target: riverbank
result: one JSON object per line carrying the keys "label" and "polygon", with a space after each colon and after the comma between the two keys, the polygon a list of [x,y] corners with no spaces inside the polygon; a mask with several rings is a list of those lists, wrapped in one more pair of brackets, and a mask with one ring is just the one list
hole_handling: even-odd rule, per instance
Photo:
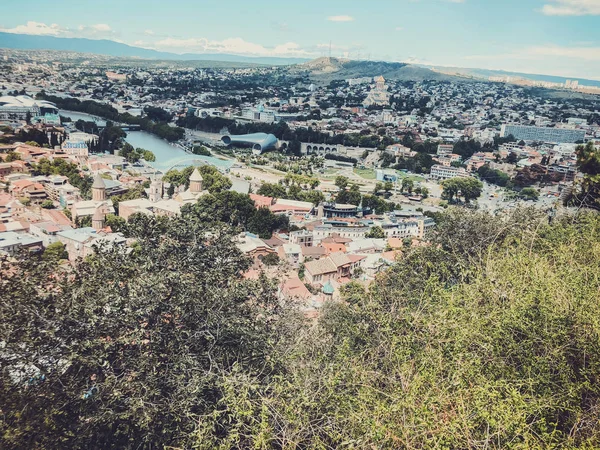
{"label": "riverbank", "polygon": [[[136,148],[143,148],[154,153],[156,160],[148,163],[152,168],[165,172],[172,168],[180,168],[191,165],[204,164],[210,164],[215,166],[224,171],[228,170],[234,165],[234,160],[226,159],[222,157],[217,158],[212,156],[195,155],[178,143],[171,143],[147,131],[129,131],[124,141]],[[101,126],[106,126],[106,121],[100,117],[81,112],[66,110],[59,110],[60,115],[69,117],[74,121],[81,120],[94,122]]]}

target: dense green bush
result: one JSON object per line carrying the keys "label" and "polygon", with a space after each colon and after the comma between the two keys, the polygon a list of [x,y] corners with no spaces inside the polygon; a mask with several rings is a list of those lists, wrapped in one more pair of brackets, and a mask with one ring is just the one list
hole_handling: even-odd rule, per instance
{"label": "dense green bush", "polygon": [[593,214],[557,218],[549,225],[547,216],[533,209],[517,210],[509,216],[493,217],[485,213],[451,209],[440,215],[432,246],[407,250],[404,257],[367,288],[354,281],[343,288],[344,301],[327,303],[318,321],[306,324],[285,313],[289,309],[276,301],[274,286],[263,278],[254,283],[240,277],[250,264],[238,251],[225,228],[208,226],[193,214],[173,219],[141,216],[127,227],[138,243],[130,254],[108,249],[80,264],[75,272],[29,258],[15,267],[5,259],[0,264],[0,409],[0,448],[222,448],[542,449],[546,448],[600,448],[600,216]]}

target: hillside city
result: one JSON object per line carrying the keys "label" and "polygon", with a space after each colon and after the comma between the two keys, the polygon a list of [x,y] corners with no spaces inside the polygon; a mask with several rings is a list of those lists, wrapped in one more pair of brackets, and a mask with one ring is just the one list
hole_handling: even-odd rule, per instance
{"label": "hillside city", "polygon": [[[458,314],[459,298],[489,297],[497,306],[507,299],[562,298],[572,292],[595,305],[599,297],[597,264],[600,197],[600,91],[568,80],[563,84],[529,82],[507,76],[478,79],[421,68],[405,76],[406,64],[348,60],[328,56],[295,65],[157,61],[108,57],[72,52],[0,49],[0,278],[0,292],[16,300],[37,299],[30,311],[44,311],[55,325],[36,315],[3,312],[24,324],[39,320],[40,328],[27,338],[61,347],[63,330],[85,337],[73,361],[47,353],[47,361],[67,367],[79,358],[97,358],[85,346],[103,352],[121,338],[118,362],[130,357],[139,366],[107,376],[99,369],[82,370],[84,383],[65,369],[84,404],[102,395],[127,410],[138,400],[134,426],[112,425],[99,404],[77,415],[102,430],[93,443],[61,435],[66,448],[137,448],[124,436],[146,433],[148,426],[169,428],[169,435],[151,441],[202,448],[510,448],[509,431],[498,430],[498,445],[464,440],[442,445],[450,427],[430,439],[389,429],[380,435],[358,418],[352,444],[340,424],[355,420],[340,412],[333,430],[322,420],[323,431],[302,435],[293,424],[307,421],[312,407],[339,393],[336,382],[360,392],[360,374],[341,371],[323,384],[293,388],[314,398],[296,406],[306,417],[291,419],[291,410],[269,445],[259,446],[260,420],[245,422],[244,411],[207,413],[186,404],[189,388],[159,387],[151,396],[135,380],[158,368],[188,328],[213,317],[183,301],[199,294],[212,303],[223,301],[224,316],[200,331],[204,343],[219,342],[219,333],[233,333],[251,354],[274,353],[261,347],[305,334],[286,317],[288,304],[305,327],[324,326],[309,347],[288,347],[305,357],[289,373],[328,372],[327,365],[313,367],[312,353],[329,358],[312,344],[328,342],[336,359],[353,352],[376,372],[399,363],[386,353],[401,342],[432,353],[419,361],[438,377],[433,360],[446,352],[413,342],[423,333],[459,347],[468,345],[477,362],[493,357],[483,323],[475,336],[445,338],[439,310],[422,311],[408,299],[429,295],[442,303],[456,332],[472,321],[500,324],[478,300]],[[224,381],[202,381],[203,395],[246,407],[249,418],[287,409],[283,397],[254,398],[243,370],[277,373],[275,359],[229,364],[229,340],[204,360],[205,367],[228,367],[234,375]],[[582,448],[598,448],[597,411],[598,356],[587,383],[591,406],[572,430]],[[185,439],[168,427],[179,421],[176,410],[148,413],[163,388],[180,408],[215,428],[197,429],[198,421],[184,419]],[[43,389],[45,376],[33,353],[5,374],[13,381],[24,375],[32,389]],[[27,430],[16,414],[10,422],[0,418],[0,441],[23,449]],[[381,397],[360,414],[389,424],[391,411]],[[510,335],[538,332],[537,307],[510,313],[532,321]],[[419,404],[418,389],[401,377],[396,380],[412,405]],[[552,443],[552,411],[538,435]],[[52,313],[46,301],[53,298],[73,299]],[[556,321],[587,320],[586,312],[569,313]],[[555,297],[550,282],[569,283],[577,269],[577,288],[562,283]],[[384,337],[386,326],[399,331],[408,322],[419,332],[398,331]],[[507,345],[502,336],[493,344],[517,351],[519,338]],[[6,342],[0,336],[0,357],[12,362]],[[43,426],[31,408],[27,426]],[[75,304],[86,298],[102,298],[82,309]],[[203,352],[187,345],[185,361]],[[85,327],[74,313],[86,316],[97,310]],[[136,299],[131,309],[115,297]],[[551,448],[523,441],[521,448]],[[63,323],[58,316],[67,311],[74,317]],[[548,362],[550,373],[567,370]],[[577,330],[594,335],[588,322]],[[82,367],[98,367],[109,362],[87,362]],[[136,310],[150,312],[145,319],[132,315]],[[598,342],[585,348],[589,355],[598,349]],[[589,222],[569,221],[583,213]],[[147,350],[159,338],[161,350]],[[156,325],[164,338],[151,337]],[[168,426],[155,424],[162,413]],[[361,398],[339,400],[340,407]],[[419,315],[431,314],[430,326]],[[170,366],[173,379],[183,376]],[[219,394],[207,394],[218,383]],[[451,411],[451,402],[439,407]]]}
{"label": "hillside city", "polygon": [[[600,98],[556,98],[515,85],[464,80],[419,82],[386,80],[381,76],[353,78],[320,83],[318,76],[331,61],[326,58],[291,69],[277,67],[200,69],[98,67],[92,60],[77,65],[49,60],[40,55],[5,52],[1,89],[2,150],[3,216],[0,247],[9,254],[21,248],[42,250],[62,244],[71,261],[89,255],[99,243],[128,246],[128,240],[119,230],[135,214],[173,216],[189,205],[211,203],[231,195],[238,201],[247,200],[269,219],[254,228],[243,222],[238,247],[255,261],[247,277],[256,277],[260,269],[285,271],[280,295],[302,298],[307,314],[316,314],[326,299],[339,297],[339,288],[354,279],[367,283],[401,257],[404,247],[426,245],[437,214],[454,202],[500,214],[521,204],[537,205],[552,215],[567,204],[582,173],[578,169],[576,147],[585,143],[600,144]],[[156,156],[145,158],[127,143],[127,129],[141,129],[165,139],[188,155],[209,156],[208,160],[189,158],[161,171],[152,165]],[[70,111],[91,114],[88,120],[69,118]],[[117,118],[109,127],[105,121]],[[231,135],[235,143],[225,144]],[[215,158],[223,164],[211,165]]]}

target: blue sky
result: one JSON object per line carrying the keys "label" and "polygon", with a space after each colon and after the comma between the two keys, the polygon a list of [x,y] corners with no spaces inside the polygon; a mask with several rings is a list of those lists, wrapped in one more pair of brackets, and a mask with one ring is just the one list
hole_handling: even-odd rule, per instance
{"label": "blue sky", "polygon": [[328,54],[330,41],[333,55],[353,58],[413,62],[442,66],[475,67],[596,79],[600,79],[600,0],[296,0],[253,0],[95,0],[27,0],[27,7],[4,7],[0,22],[1,31],[69,37],[107,38],[133,45],[178,53],[190,52],[225,53],[260,56],[291,56],[312,58]]}

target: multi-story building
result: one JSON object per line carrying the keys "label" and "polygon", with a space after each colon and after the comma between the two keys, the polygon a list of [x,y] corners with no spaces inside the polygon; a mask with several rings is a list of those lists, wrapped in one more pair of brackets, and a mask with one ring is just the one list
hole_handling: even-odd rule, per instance
{"label": "multi-story building", "polygon": [[64,141],[61,146],[62,150],[68,155],[80,157],[87,157],[89,154],[88,146],[86,142],[78,140],[69,140]]}
{"label": "multi-story building", "polygon": [[432,179],[443,180],[458,177],[469,177],[468,172],[464,168],[460,167],[449,167],[441,165],[435,165],[431,168],[431,172],[430,174]]}
{"label": "multi-story building", "polygon": [[319,242],[324,239],[333,235],[336,235],[342,238],[357,239],[363,239],[370,229],[368,226],[341,226],[330,224],[324,224],[315,227],[313,231],[314,241]]}
{"label": "multi-story building", "polygon": [[329,203],[324,203],[318,206],[318,216],[328,218],[347,218],[354,217],[359,213],[360,208],[354,205],[347,204]]}
{"label": "multi-story building", "polygon": [[452,144],[439,144],[438,147],[437,151],[437,155],[448,155],[453,153],[454,147]]}
{"label": "multi-story building", "polygon": [[506,137],[512,134],[517,140],[557,143],[574,143],[584,140],[586,134],[585,130],[574,129],[556,128],[516,125],[503,124],[501,128],[501,137]]}
{"label": "multi-story building", "polygon": [[307,230],[300,230],[298,231],[291,232],[289,236],[291,244],[295,244],[299,245],[303,247],[313,247],[313,233]]}

